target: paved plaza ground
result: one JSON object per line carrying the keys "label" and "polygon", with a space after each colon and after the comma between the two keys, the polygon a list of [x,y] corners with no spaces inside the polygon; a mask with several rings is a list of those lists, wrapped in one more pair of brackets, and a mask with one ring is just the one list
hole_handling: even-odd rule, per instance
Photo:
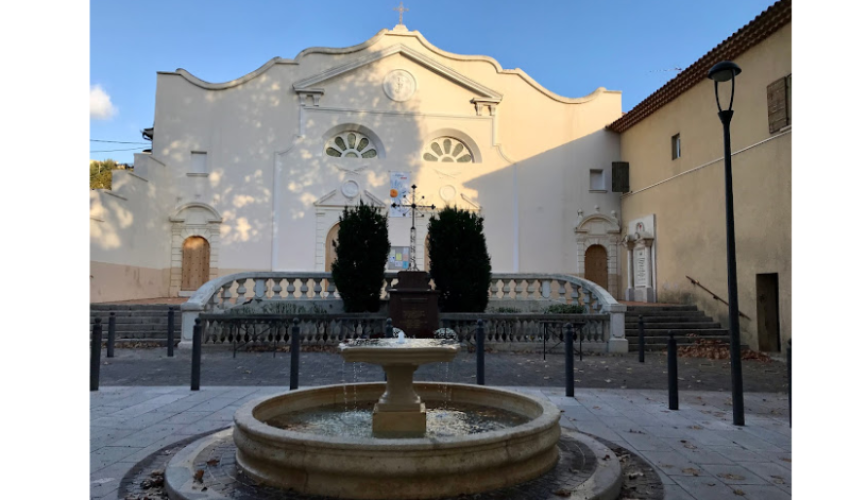
{"label": "paved plaza ground", "polygon": [[[165,348],[147,349],[116,349],[114,358],[107,359],[102,352],[101,384],[129,386],[181,386],[190,384],[190,350],[175,349],[175,357],[167,358]],[[648,352],[645,363],[638,363],[637,352],[621,356],[585,355],[582,361],[575,357],[575,383],[578,388],[649,389],[665,390],[667,386],[667,354]],[[222,348],[213,349],[205,348],[202,360],[201,385],[232,386],[289,386],[290,362],[289,353],[253,352],[238,352],[234,360],[232,352]],[[486,383],[490,385],[564,387],[565,379],[563,347],[558,345],[544,360],[542,353],[487,353],[485,360]],[[681,390],[731,391],[730,361],[695,358],[679,358],[679,385]],[[334,384],[354,380],[354,365],[344,363],[338,353],[332,352],[302,352],[299,380],[303,386]],[[783,362],[744,360],[743,365],[744,391],[787,393],[787,368]],[[430,380],[466,383],[475,382],[476,372],[475,354],[464,349],[449,366],[438,364],[425,365],[416,372],[416,380]],[[384,380],[379,366],[358,364],[357,380],[363,382]]]}
{"label": "paved plaza ground", "polygon": [[[535,353],[487,353],[486,364],[487,384],[546,397],[563,410],[561,424],[606,439],[637,453],[654,466],[665,486],[665,499],[774,499],[791,498],[791,431],[788,422],[787,378],[783,362],[744,361],[746,427],[732,426],[728,360],[680,359],[680,411],[667,410],[666,355],[648,352],[645,365],[637,362],[637,354],[622,356],[588,356],[576,362],[576,398],[564,397],[564,355]],[[106,358],[103,351],[100,391],[90,394],[90,476],[92,498],[117,499],[121,480],[140,460],[161,449],[190,436],[230,426],[235,409],[255,398],[289,390],[289,353],[239,352],[234,360],[230,351],[208,349],[203,358],[201,391],[189,391],[190,351],[177,349],[174,358],[167,358],[165,348],[146,349],[116,349],[114,358]],[[354,365],[343,363],[338,354],[323,352],[302,352],[300,380],[303,387],[355,380]],[[417,379],[475,383],[475,353],[462,352],[452,364],[425,365],[417,373]],[[381,368],[359,364],[356,375],[359,382],[383,380]]]}
{"label": "paved plaza ground", "polygon": [[[758,499],[776,500],[791,497],[791,433],[787,417],[787,398],[783,395],[751,392],[745,395],[747,426],[733,427],[726,394],[706,391],[682,391],[679,411],[669,411],[666,404],[666,391],[577,388],[576,398],[566,398],[558,387],[502,387],[548,398],[563,411],[561,426],[593,434],[637,453],[654,466],[662,480],[667,500]],[[121,480],[139,461],[160,449],[194,435],[230,426],[235,409],[255,398],[286,391],[286,387],[205,386],[195,393],[185,386],[107,386],[91,394],[90,478],[92,498],[117,499]]]}

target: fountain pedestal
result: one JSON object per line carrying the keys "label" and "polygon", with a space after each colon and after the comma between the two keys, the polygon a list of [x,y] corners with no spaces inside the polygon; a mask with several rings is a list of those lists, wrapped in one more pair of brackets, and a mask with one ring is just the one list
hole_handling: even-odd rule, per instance
{"label": "fountain pedestal", "polygon": [[387,377],[386,389],[373,410],[372,426],[373,434],[377,437],[422,437],[426,431],[426,408],[420,397],[413,388],[413,375],[419,365],[436,362],[448,362],[454,359],[459,349],[457,343],[427,339],[412,339],[401,342],[394,339],[382,339],[357,342],[340,346],[342,356],[346,362],[362,362],[381,365]]}

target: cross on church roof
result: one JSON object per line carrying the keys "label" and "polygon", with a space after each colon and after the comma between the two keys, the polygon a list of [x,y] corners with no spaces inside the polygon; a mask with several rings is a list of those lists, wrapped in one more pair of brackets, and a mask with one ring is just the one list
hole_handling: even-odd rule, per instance
{"label": "cross on church roof", "polygon": [[399,12],[399,24],[403,24],[403,13],[410,10],[408,8],[404,8],[403,6],[403,2],[400,2],[399,6],[392,9]]}

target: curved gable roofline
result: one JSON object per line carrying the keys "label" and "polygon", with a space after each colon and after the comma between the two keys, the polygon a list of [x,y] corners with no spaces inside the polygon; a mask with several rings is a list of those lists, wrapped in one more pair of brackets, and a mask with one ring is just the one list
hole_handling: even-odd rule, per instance
{"label": "curved gable roofline", "polygon": [[353,46],[341,48],[313,47],[302,50],[294,59],[286,59],[278,57],[273,58],[256,70],[241,77],[227,82],[217,83],[206,82],[182,68],[178,69],[174,72],[158,72],[158,74],[168,74],[181,76],[189,82],[201,88],[209,90],[224,90],[244,84],[261,75],[277,64],[285,64],[290,65],[299,64],[304,57],[314,54],[340,55],[363,50],[375,44],[384,36],[414,37],[425,47],[436,54],[451,59],[461,61],[476,61],[490,63],[498,74],[516,75],[544,95],[555,101],[567,104],[579,104],[591,101],[605,93],[620,94],[622,91],[613,91],[600,87],[585,96],[574,98],[557,95],[544,87],[521,69],[504,69],[497,60],[489,56],[479,55],[467,55],[457,54],[445,51],[433,45],[419,31],[399,31],[383,29],[366,41]]}

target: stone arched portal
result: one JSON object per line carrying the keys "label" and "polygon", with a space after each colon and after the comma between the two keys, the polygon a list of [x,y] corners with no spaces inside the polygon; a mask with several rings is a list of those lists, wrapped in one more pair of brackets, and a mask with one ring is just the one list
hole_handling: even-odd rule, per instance
{"label": "stone arched portal", "polygon": [[[190,285],[185,281],[187,273],[196,275],[195,279],[203,279],[202,284],[218,276],[218,259],[221,216],[212,206],[199,202],[191,202],[176,208],[169,218],[172,224],[171,255],[171,266],[169,292],[169,296],[190,296],[197,287],[193,288],[194,284]],[[206,273],[198,275],[198,271],[186,271],[187,260],[184,254],[186,250],[185,244],[191,240],[195,246],[200,242],[191,238],[198,237],[206,243]],[[198,251],[194,245],[192,251]]]}
{"label": "stone arched portal", "polygon": [[340,225],[338,223],[331,227],[331,228],[328,232],[325,243],[325,272],[331,272],[332,263],[337,260],[337,253],[336,248],[333,243],[338,237]]}
{"label": "stone arched portal", "polygon": [[[608,215],[596,212],[584,217],[583,211],[579,211],[579,216],[574,229],[576,235],[578,268],[579,275],[600,285],[614,295],[618,294],[619,280],[618,247],[621,229],[615,211]],[[589,255],[592,262],[587,261]],[[604,268],[602,263],[604,258]]]}

